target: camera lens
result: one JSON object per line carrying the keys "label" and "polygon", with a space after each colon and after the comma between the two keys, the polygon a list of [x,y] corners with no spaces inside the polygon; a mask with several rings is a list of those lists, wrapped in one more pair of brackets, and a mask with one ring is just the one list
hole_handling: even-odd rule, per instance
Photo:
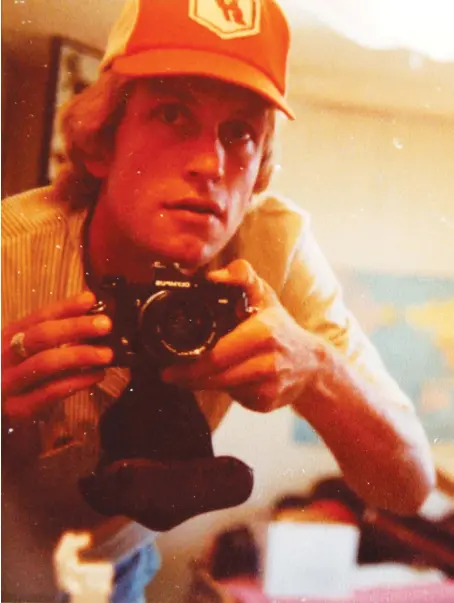
{"label": "camera lens", "polygon": [[169,343],[171,347],[183,351],[189,351],[205,344],[210,337],[213,327],[213,320],[207,307],[198,303],[185,299],[177,299],[173,298],[168,301],[162,315],[162,320],[160,324],[160,333],[163,340]]}
{"label": "camera lens", "polygon": [[145,347],[155,347],[156,340],[169,351],[180,356],[195,356],[211,346],[214,341],[216,330],[214,317],[208,305],[201,302],[200,298],[195,298],[186,292],[183,296],[177,292],[167,292],[145,307],[141,318],[141,339]]}

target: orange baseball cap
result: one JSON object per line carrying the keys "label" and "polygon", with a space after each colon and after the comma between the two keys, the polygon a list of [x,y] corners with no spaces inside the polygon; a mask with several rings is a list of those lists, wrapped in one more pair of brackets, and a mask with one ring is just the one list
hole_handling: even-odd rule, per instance
{"label": "orange baseball cap", "polygon": [[290,42],[290,28],[282,11],[275,0],[127,0],[120,17],[113,27],[101,65],[102,70],[111,69],[117,73],[134,77],[177,75],[196,75],[212,77],[250,89],[268,100],[293,120],[294,115],[285,98],[287,61]]}

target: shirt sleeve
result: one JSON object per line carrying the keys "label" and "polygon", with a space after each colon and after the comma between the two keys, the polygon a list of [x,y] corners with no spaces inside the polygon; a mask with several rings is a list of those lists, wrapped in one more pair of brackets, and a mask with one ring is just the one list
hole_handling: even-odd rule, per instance
{"label": "shirt sleeve", "polygon": [[387,371],[379,354],[360,326],[357,320],[345,305],[341,286],[318,244],[308,224],[306,222],[295,245],[284,285],[281,294],[281,302],[301,326],[332,344],[361,375],[383,393],[384,399],[402,407],[413,407],[412,403]]}

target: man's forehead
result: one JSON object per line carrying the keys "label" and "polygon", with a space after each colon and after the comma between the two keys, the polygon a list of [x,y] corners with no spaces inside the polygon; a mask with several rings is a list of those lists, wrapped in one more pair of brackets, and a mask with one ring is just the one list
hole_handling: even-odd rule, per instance
{"label": "man's forehead", "polygon": [[143,91],[151,95],[161,97],[174,97],[185,102],[196,104],[200,104],[218,99],[243,107],[256,112],[261,112],[269,106],[266,100],[261,98],[259,95],[245,88],[219,80],[212,78],[200,76],[167,76],[165,77],[154,77],[143,80],[142,85]]}

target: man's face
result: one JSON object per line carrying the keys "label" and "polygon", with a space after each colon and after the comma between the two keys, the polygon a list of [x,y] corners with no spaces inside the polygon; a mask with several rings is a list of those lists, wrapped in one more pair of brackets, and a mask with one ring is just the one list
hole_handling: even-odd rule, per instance
{"label": "man's face", "polygon": [[170,78],[138,81],[131,95],[117,133],[115,148],[109,162],[104,191],[99,201],[104,218],[120,236],[120,240],[132,243],[143,259],[178,262],[185,266],[195,268],[208,262],[225,246],[237,229],[250,202],[262,157],[270,110],[258,96],[244,89],[205,78],[177,78]]}

